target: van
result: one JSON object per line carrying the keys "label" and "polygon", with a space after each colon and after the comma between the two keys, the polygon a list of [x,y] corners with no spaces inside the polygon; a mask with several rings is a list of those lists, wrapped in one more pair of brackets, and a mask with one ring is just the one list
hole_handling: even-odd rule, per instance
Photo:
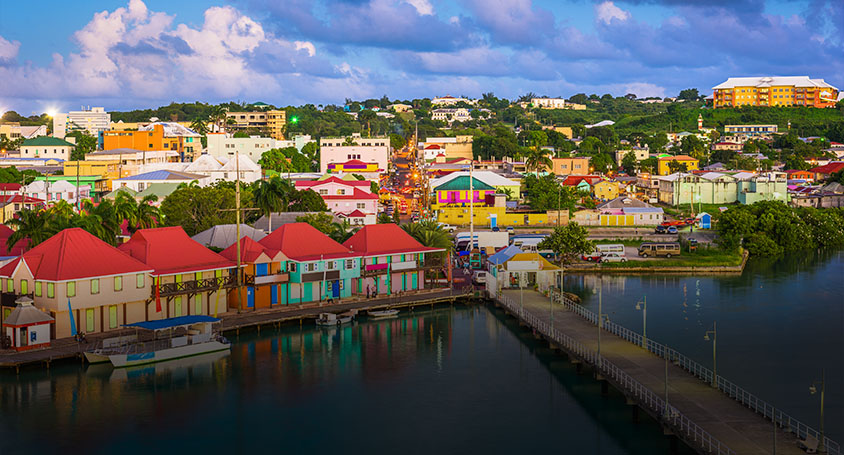
{"label": "van", "polygon": [[663,243],[649,242],[647,243],[643,243],[638,249],[638,255],[642,257],[647,257],[651,256],[656,257],[663,256],[669,258],[673,256],[679,256],[681,252],[679,243]]}
{"label": "van", "polygon": [[600,254],[611,253],[618,253],[623,256],[625,252],[624,244],[599,244],[595,246],[595,250]]}
{"label": "van", "polygon": [[472,280],[474,284],[485,284],[486,280],[486,273],[488,272],[482,271],[475,271],[473,274]]}

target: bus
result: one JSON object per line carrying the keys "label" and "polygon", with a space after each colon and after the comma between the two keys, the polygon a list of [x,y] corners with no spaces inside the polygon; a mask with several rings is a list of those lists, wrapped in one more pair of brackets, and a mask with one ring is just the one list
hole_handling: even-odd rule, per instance
{"label": "bus", "polygon": [[625,248],[623,244],[599,244],[595,246],[595,250],[600,254],[611,253],[617,253],[623,256],[625,252]]}
{"label": "bus", "polygon": [[640,245],[638,249],[638,255],[642,257],[647,257],[651,256],[655,257],[662,256],[669,258],[673,256],[679,256],[681,253],[680,244],[676,242],[668,243],[647,242]]}

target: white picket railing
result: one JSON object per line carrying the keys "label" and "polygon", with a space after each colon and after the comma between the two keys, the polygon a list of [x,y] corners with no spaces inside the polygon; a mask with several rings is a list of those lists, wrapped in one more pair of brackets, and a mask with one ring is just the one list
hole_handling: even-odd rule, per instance
{"label": "white picket railing", "polygon": [[[820,433],[814,429],[787,414],[735,384],[719,375],[717,379],[718,389],[738,402],[760,414],[804,440],[811,438],[820,440]],[[674,364],[682,368],[696,377],[708,383],[712,383],[713,371],[675,350],[651,339],[647,339],[646,349],[661,358],[666,358]],[[568,298],[560,299],[560,293],[553,293],[554,302],[560,302],[564,307],[597,326],[597,314]],[[605,330],[638,346],[642,346],[642,335],[611,321],[604,321]],[[829,455],[842,455],[840,444],[824,435],[824,445]]]}
{"label": "white picket railing", "polygon": [[633,396],[643,405],[661,417],[663,423],[682,436],[690,444],[696,444],[702,449],[715,454],[736,455],[732,450],[681,413],[662,398],[640,383],[617,366],[584,345],[542,321],[506,296],[500,295],[498,300],[521,320],[548,338],[558,343],[571,353],[594,366],[604,376],[610,379],[628,394]]}

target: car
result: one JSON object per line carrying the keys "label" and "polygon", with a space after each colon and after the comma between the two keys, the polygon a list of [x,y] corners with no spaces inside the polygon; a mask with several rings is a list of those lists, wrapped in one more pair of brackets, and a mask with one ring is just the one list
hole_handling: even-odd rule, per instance
{"label": "car", "polygon": [[500,228],[497,226],[493,226],[491,230],[494,232],[500,232]]}
{"label": "car", "polygon": [[669,226],[667,229],[667,233],[670,234],[677,234],[678,232],[678,230],[676,226]]}
{"label": "car", "polygon": [[475,284],[484,284],[486,281],[486,272],[484,271],[474,271],[472,278],[472,282]]}
{"label": "car", "polygon": [[599,263],[610,262],[626,262],[627,260],[625,256],[621,254],[617,253],[606,253],[602,254],[598,260]]}
{"label": "car", "polygon": [[506,229],[509,235],[514,235],[515,233],[515,231],[513,227],[512,226],[508,226]]}
{"label": "car", "polygon": [[593,251],[592,253],[586,254],[581,255],[581,259],[588,262],[599,262],[601,258],[602,255],[597,251]]}
{"label": "car", "polygon": [[659,225],[657,227],[656,225],[655,232],[657,234],[666,234],[668,230],[668,228],[667,226]]}
{"label": "car", "polygon": [[448,224],[442,223],[440,223],[437,225],[447,232],[452,233],[454,232],[456,228],[453,226]]}

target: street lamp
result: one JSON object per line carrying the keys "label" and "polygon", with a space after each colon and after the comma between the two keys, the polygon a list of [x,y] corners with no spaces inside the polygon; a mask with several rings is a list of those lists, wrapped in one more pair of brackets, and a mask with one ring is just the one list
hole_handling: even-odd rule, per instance
{"label": "street lamp", "polygon": [[647,339],[646,332],[647,324],[646,326],[647,318],[647,307],[646,296],[643,296],[643,299],[636,304],[635,309],[643,311],[643,323],[642,346],[643,348],[647,349]]}
{"label": "street lamp", "polygon": [[820,428],[818,440],[818,453],[822,453],[826,452],[824,445],[824,405],[825,383],[825,371],[823,368],[820,381],[814,381],[809,388],[810,394],[814,395],[817,391],[817,385],[820,384]]}
{"label": "street lamp", "polygon": [[601,355],[601,333],[603,325],[604,317],[609,322],[609,315],[602,312],[602,277],[599,277],[599,285],[598,290],[599,302],[598,307],[597,330],[597,354],[599,358]]}
{"label": "street lamp", "polygon": [[713,322],[713,329],[710,331],[706,331],[704,336],[704,340],[710,341],[710,334],[712,335],[711,342],[712,340],[713,354],[713,370],[712,381],[711,383],[712,387],[717,388],[717,358],[716,354],[717,330],[716,322]]}

